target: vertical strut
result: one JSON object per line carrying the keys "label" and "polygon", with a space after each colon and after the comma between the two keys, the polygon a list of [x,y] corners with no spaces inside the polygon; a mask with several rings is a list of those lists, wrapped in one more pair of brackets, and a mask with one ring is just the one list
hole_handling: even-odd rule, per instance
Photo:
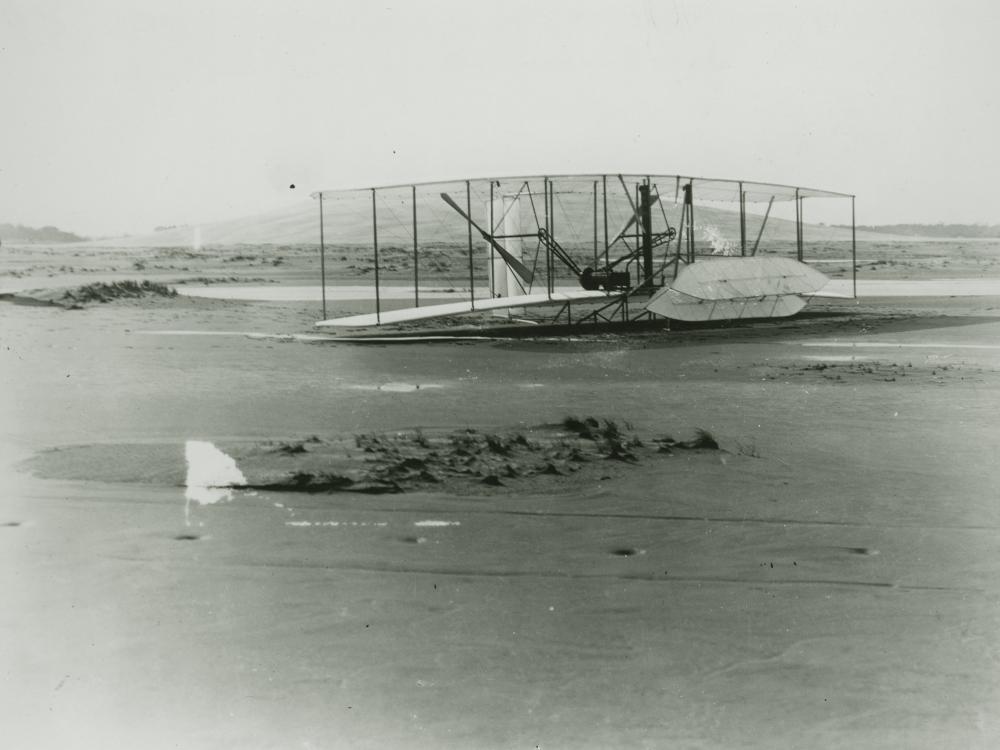
{"label": "vertical strut", "polygon": [[[635,237],[636,246],[639,247],[642,240],[642,233],[639,205],[640,200],[639,187],[639,183],[636,183],[635,188],[635,192],[632,207],[636,216],[635,227]],[[637,272],[637,276],[641,276],[641,271]]]}
{"label": "vertical strut", "polygon": [[694,263],[695,255],[694,216],[693,211],[693,180],[689,180],[689,182],[682,188],[684,193],[682,215],[687,217],[687,231],[686,235],[682,232],[678,239],[679,243],[683,240],[685,244],[686,263]]}
{"label": "vertical strut", "polygon": [[741,255],[746,257],[746,223],[745,194],[742,181],[739,184],[739,198],[740,220]]}
{"label": "vertical strut", "polygon": [[804,197],[799,197],[799,225],[798,232],[799,254],[799,260],[804,261],[804,226],[805,222],[804,217]]}
{"label": "vertical strut", "polygon": [[639,200],[638,209],[641,226],[642,262],[643,283],[651,290],[653,283],[652,217],[649,182],[639,185]]}
{"label": "vertical strut", "polygon": [[[489,256],[489,273],[488,278],[490,286],[489,291],[491,299],[496,297],[495,262],[495,251],[490,241]],[[493,238],[496,230],[494,223],[494,180],[490,179],[490,184],[489,207],[489,229],[490,237]]]}
{"label": "vertical strut", "polygon": [[769,200],[768,206],[759,229],[758,234],[751,253],[751,256],[755,256],[757,252],[759,244],[765,228],[774,199],[773,194]]}
{"label": "vertical strut", "polygon": [[857,297],[857,272],[856,249],[856,235],[855,212],[855,196],[851,195],[852,236],[852,293],[855,298]]}
{"label": "vertical strut", "polygon": [[415,306],[419,308],[419,283],[418,260],[418,233],[417,214],[416,191],[416,185],[411,185],[412,214],[413,256],[414,282],[414,290]]}
{"label": "vertical strut", "polygon": [[795,194],[795,204],[796,212],[795,216],[796,234],[796,242],[797,260],[801,262],[802,258],[801,233],[801,208],[799,196],[799,189],[796,187]]}
{"label": "vertical strut", "polygon": [[319,192],[319,199],[320,223],[320,250],[321,272],[322,317],[323,321],[327,319],[326,293],[325,284],[325,255],[324,226],[323,193]]}
{"label": "vertical strut", "polygon": [[673,278],[676,279],[679,272],[682,258],[682,248],[685,241],[685,225],[687,214],[686,191],[685,189],[685,199],[682,204],[682,208],[676,240],[676,252],[674,261]]}
{"label": "vertical strut", "polygon": [[597,183],[595,180],[593,183],[593,256],[593,268],[597,270],[598,264],[598,214],[597,191]]}
{"label": "vertical strut", "polygon": [[[549,218],[549,236],[555,244],[555,212],[554,201],[555,189],[554,185],[550,180],[549,185],[549,199],[550,203]],[[548,255],[549,266],[548,270],[549,288],[549,293],[554,292],[555,282],[554,276],[555,272],[555,256],[551,251]]]}
{"label": "vertical strut", "polygon": [[376,321],[380,326],[380,282],[379,257],[377,223],[376,192],[376,188],[371,190],[372,196],[372,211],[373,233],[374,265],[375,292],[376,308]]}
{"label": "vertical strut", "polygon": [[[549,211],[549,190],[548,177],[543,177],[543,197],[544,219],[544,228],[550,239],[551,237]],[[551,298],[551,285],[550,270],[551,258],[550,243],[545,243],[546,255],[546,288],[548,296]]]}
{"label": "vertical strut", "polygon": [[606,188],[607,176],[602,174],[603,213],[604,247],[604,256],[605,268],[610,264],[609,257],[609,245],[607,200],[607,190]]}
{"label": "vertical strut", "polygon": [[687,200],[689,201],[689,263],[694,263],[695,259],[695,225],[693,201],[693,178],[688,184]]}
{"label": "vertical strut", "polygon": [[[475,296],[473,258],[472,224],[471,219],[467,222],[468,244],[469,278],[470,280],[470,301],[471,309],[475,310]],[[471,191],[470,180],[465,182],[466,188],[466,212],[467,216],[471,217]]]}

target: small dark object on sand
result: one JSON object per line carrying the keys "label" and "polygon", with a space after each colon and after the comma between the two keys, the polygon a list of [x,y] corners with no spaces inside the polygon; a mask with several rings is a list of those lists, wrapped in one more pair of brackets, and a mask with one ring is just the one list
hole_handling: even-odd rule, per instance
{"label": "small dark object on sand", "polygon": [[698,429],[694,438],[686,441],[678,441],[669,436],[658,438],[653,440],[659,447],[658,452],[671,453],[674,449],[703,450],[715,450],[719,449],[718,442],[711,433],[703,429]]}
{"label": "small dark object on sand", "polygon": [[619,548],[611,551],[611,555],[622,557],[629,557],[633,556],[637,554],[637,550],[633,548]]}
{"label": "small dark object on sand", "polygon": [[681,444],[681,447],[692,449],[700,449],[717,450],[719,447],[718,443],[711,433],[703,429],[697,429],[695,438],[691,440]]}
{"label": "small dark object on sand", "polygon": [[600,423],[593,417],[589,416],[581,419],[574,416],[567,416],[562,423],[562,427],[567,431],[585,439],[596,440],[599,436]]}
{"label": "small dark object on sand", "polygon": [[295,442],[293,443],[281,443],[275,448],[275,452],[290,455],[308,452],[303,442]]}

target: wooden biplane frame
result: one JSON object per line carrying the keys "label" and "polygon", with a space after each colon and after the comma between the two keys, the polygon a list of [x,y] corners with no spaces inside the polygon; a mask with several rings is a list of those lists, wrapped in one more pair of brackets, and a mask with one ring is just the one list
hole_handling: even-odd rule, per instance
{"label": "wooden biplane frame", "polygon": [[[671,175],[597,174],[507,178],[418,183],[344,191],[321,191],[313,195],[319,202],[320,258],[323,316],[318,326],[359,328],[473,312],[540,305],[559,305],[547,322],[578,325],[651,320],[664,316],[650,308],[649,302],[669,290],[675,303],[681,298],[670,287],[699,257],[696,241],[695,197],[738,205],[739,232],[738,258],[755,259],[774,201],[795,201],[794,241],[796,262],[804,262],[804,199],[811,198],[850,199],[852,288],[856,291],[856,243],[854,195],[785,185]],[[370,240],[374,263],[374,314],[327,320],[326,265],[327,223],[324,202],[348,196],[357,207],[360,195],[369,195]],[[420,306],[420,256],[427,239],[421,232],[421,212],[440,213],[442,205],[457,227],[464,229],[470,292],[468,302]],[[414,307],[408,312],[383,310],[379,230],[379,204],[388,192],[394,197],[386,207],[400,225],[399,213],[409,205],[408,235],[412,240]],[[758,303],[771,296],[816,294],[816,286],[788,283],[801,275],[793,270],[788,277],[783,266],[772,273],[782,274],[780,281],[759,270],[746,275],[735,299]],[[576,246],[568,248],[557,237],[557,200],[571,194],[576,207],[570,230]],[[489,254],[489,297],[476,297],[475,259],[477,250],[474,234],[479,234]],[[523,199],[530,208],[529,230],[509,226],[508,212]],[[752,244],[748,230],[747,202],[768,203]],[[797,306],[725,305],[719,315],[734,315],[733,310],[743,310],[748,316]],[[681,206],[676,228],[669,220],[660,186],[673,187],[673,203]],[[559,271],[574,275],[581,289],[575,293],[556,288]],[[696,302],[731,301],[735,298],[699,292],[689,283],[687,292]],[[611,234],[609,209],[615,202],[626,218],[618,233]],[[537,243],[531,268],[516,247],[527,240]],[[485,204],[481,227],[473,212],[473,185]],[[580,235],[585,225],[593,233],[585,268]],[[709,287],[735,287],[723,278],[708,281]],[[464,187],[464,207],[452,196]],[[539,276],[544,281],[544,293],[534,291]],[[575,319],[572,314],[574,302],[581,306]],[[710,316],[714,313],[702,307],[697,314]],[[350,219],[357,225],[358,208]]]}

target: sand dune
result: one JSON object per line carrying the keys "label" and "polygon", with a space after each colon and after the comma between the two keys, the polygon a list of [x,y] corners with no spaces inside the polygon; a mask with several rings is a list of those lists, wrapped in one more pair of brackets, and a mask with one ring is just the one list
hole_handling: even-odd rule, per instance
{"label": "sand dune", "polygon": [[[319,244],[319,207],[317,201],[305,198],[300,205],[224,221],[174,228],[148,234],[95,241],[85,244],[112,247],[195,247],[213,245],[265,244]],[[332,244],[370,244],[372,235],[370,194],[359,192],[337,200],[329,199],[324,202],[325,241]],[[458,215],[452,213],[434,194],[419,200],[418,235],[425,240],[464,244],[467,240],[467,227]],[[592,204],[586,196],[568,195],[560,199],[557,212],[557,236],[570,245],[589,246]],[[738,212],[706,203],[695,207],[699,242],[728,241],[736,243],[740,238]],[[383,244],[406,246],[411,244],[411,208],[404,198],[395,202],[379,203],[381,211],[379,230]],[[776,211],[769,218],[761,239],[762,243],[795,242],[795,222],[778,216]],[[850,228],[827,226],[806,222],[805,227],[806,240],[839,243],[850,242]],[[858,241],[888,242],[906,239],[911,242],[919,240],[871,232],[857,232]],[[628,215],[628,208],[619,206],[609,217],[609,230],[612,237]],[[753,245],[763,218],[760,214],[749,214],[747,221],[748,244]],[[669,202],[664,208],[672,225],[678,226],[681,208]],[[486,210],[482,204],[474,204],[473,212],[478,221],[486,223]],[[654,221],[660,222],[663,216],[657,212]]]}

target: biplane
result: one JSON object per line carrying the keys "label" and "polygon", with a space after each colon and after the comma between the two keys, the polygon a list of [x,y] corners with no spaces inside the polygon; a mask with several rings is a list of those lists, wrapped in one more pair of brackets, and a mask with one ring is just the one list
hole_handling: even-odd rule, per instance
{"label": "biplane", "polygon": [[[320,207],[320,259],[323,294],[323,318],[316,327],[349,331],[476,314],[480,325],[547,323],[578,326],[643,321],[716,321],[795,316],[813,296],[842,296],[825,291],[829,278],[808,262],[810,240],[840,256],[850,251],[852,286],[855,290],[856,245],[853,195],[787,185],[669,175],[600,174],[505,178],[422,183],[313,193]],[[326,253],[328,245],[371,248],[374,311],[327,318]],[[805,205],[838,200],[850,205],[850,222],[805,224]],[[420,305],[421,279],[460,288],[458,301]],[[412,285],[413,304],[394,309],[385,307],[384,286],[395,281]]]}

